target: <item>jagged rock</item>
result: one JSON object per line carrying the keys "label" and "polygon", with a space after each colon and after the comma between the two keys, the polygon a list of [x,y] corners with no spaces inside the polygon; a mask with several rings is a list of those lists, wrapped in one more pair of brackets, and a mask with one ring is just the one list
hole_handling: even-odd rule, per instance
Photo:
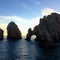
{"label": "jagged rock", "polygon": [[35,26],[33,31],[32,32],[33,35],[36,35],[35,41],[39,40],[40,39],[40,35],[39,37],[38,33],[39,35],[38,30],[39,29],[38,26],[39,25]]}
{"label": "jagged rock", "polygon": [[3,39],[3,34],[4,32],[1,28],[0,30],[0,39]]}
{"label": "jagged rock", "polygon": [[34,27],[33,31],[32,32],[30,28],[30,32],[29,30],[26,38],[26,39],[30,40],[32,35],[36,35],[36,39],[35,40],[39,42],[41,45],[41,46],[46,47],[50,47],[54,46],[54,43],[59,41],[60,39],[60,14],[54,13],[50,14],[52,15],[44,16],[44,17],[40,19],[40,21],[38,25]]}
{"label": "jagged rock", "polygon": [[44,16],[41,20],[40,18],[40,23],[36,26],[35,26],[33,30],[33,34],[36,35],[36,40],[40,42],[42,44],[44,44],[42,45],[47,47],[48,45],[48,47],[54,44],[54,42],[56,42],[60,40],[60,14],[54,13],[50,14],[52,15]]}
{"label": "jagged rock", "polygon": [[51,40],[52,38],[55,42],[56,41],[60,39],[60,14],[55,13],[51,13],[53,14],[47,16],[45,20],[45,26],[46,24],[45,28],[51,37]]}
{"label": "jagged rock", "polygon": [[31,27],[30,29],[29,27],[28,32],[26,36],[26,39],[24,39],[30,41],[31,40],[32,32]]}
{"label": "jagged rock", "polygon": [[21,39],[22,38],[21,34],[21,30],[20,32],[19,29],[17,25],[13,22],[10,22],[7,27],[7,39]]}

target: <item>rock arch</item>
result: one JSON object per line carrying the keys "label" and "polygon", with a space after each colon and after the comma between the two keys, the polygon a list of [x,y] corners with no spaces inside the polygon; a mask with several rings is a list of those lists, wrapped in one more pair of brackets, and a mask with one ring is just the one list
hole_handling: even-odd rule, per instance
{"label": "rock arch", "polygon": [[26,39],[24,39],[30,41],[31,39],[32,33],[32,29],[30,28],[29,27],[28,32],[26,36]]}
{"label": "rock arch", "polygon": [[[26,39],[24,39],[30,41],[32,36],[35,35],[37,38],[36,32],[34,30],[33,32],[31,28],[29,28],[28,31],[27,36],[26,34]],[[36,37],[35,40],[37,39]]]}

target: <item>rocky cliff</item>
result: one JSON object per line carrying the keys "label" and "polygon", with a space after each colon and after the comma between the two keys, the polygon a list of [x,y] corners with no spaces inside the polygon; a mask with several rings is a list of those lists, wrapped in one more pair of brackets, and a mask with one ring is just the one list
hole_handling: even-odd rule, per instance
{"label": "rocky cliff", "polygon": [[44,18],[40,19],[40,22],[37,27],[35,26],[33,31],[34,33],[35,35],[36,33],[36,37],[37,36],[41,37],[39,38],[43,40],[45,39],[49,40],[50,38],[54,40],[55,41],[59,40],[60,38],[60,14],[55,13],[51,13],[53,14],[46,16],[48,17],[42,17]]}
{"label": "rocky cliff", "polygon": [[[36,35],[36,39],[35,40],[39,42],[40,42],[41,45],[45,47],[50,47],[54,45],[54,43],[59,41],[60,39],[60,14],[54,13],[50,14],[52,15],[45,16],[42,18],[40,18],[40,21],[38,25],[34,27],[33,32],[32,30],[32,34],[31,36],[31,32],[26,35],[30,37],[27,37],[30,39],[32,35]],[[29,34],[30,34],[30,35],[29,36]]]}
{"label": "rocky cliff", "polygon": [[[50,44],[50,45],[53,44],[53,42],[56,42],[60,40],[60,14],[57,14],[57,13],[53,13],[51,15],[45,16],[43,18],[40,19],[40,21],[38,25],[34,27],[33,32],[34,35],[36,35],[36,39],[37,41],[44,43],[45,46],[47,44],[47,45]],[[47,43],[48,43],[48,44]]]}

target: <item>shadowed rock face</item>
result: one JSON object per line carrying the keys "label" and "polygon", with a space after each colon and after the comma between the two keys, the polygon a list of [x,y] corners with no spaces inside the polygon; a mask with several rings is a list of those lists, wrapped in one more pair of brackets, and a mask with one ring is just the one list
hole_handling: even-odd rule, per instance
{"label": "shadowed rock face", "polygon": [[10,22],[7,27],[7,39],[21,39],[22,38],[21,33],[19,30],[18,26],[13,22]]}
{"label": "shadowed rock face", "polygon": [[31,34],[31,32],[26,35],[29,36],[29,40],[33,34],[34,35],[36,35],[36,39],[35,40],[39,42],[40,42],[40,44],[44,47],[50,47],[54,45],[54,42],[58,42],[60,39],[60,14],[54,13],[50,14],[52,15],[44,16],[44,17],[40,19],[40,21],[38,25],[34,27],[33,32],[32,30],[32,35],[30,35],[28,34]]}
{"label": "shadowed rock face", "polygon": [[0,30],[0,39],[3,39],[3,34],[4,32],[1,28]]}
{"label": "shadowed rock face", "polygon": [[38,26],[36,27],[34,27],[33,31],[35,35],[36,33],[36,36],[40,36],[40,39],[44,40],[45,39],[50,40],[48,39],[53,39],[55,42],[55,40],[59,40],[60,38],[60,15],[56,13],[51,13],[53,14],[46,16],[48,17],[42,17],[44,18],[40,19],[40,22]]}
{"label": "shadowed rock face", "polygon": [[29,27],[28,32],[26,36],[26,39],[24,40],[29,40],[30,41],[31,40],[32,32],[31,27],[30,29]]}

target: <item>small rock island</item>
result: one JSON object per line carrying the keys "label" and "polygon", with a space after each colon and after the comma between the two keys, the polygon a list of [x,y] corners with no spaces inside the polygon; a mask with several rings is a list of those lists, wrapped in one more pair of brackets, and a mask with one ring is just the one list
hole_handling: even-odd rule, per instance
{"label": "small rock island", "polygon": [[21,32],[18,27],[15,23],[16,22],[10,22],[7,27],[7,39],[22,39],[22,35]]}
{"label": "small rock island", "polygon": [[4,32],[1,28],[0,30],[0,39],[3,39],[5,37],[3,36]]}

